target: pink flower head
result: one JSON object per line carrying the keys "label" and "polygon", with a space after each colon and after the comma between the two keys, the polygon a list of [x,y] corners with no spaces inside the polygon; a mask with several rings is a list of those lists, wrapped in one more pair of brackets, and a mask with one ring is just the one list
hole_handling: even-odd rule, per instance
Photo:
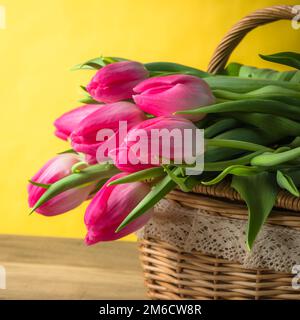
{"label": "pink flower head", "polygon": [[96,75],[92,79],[86,88],[90,95],[96,100],[101,102],[110,103],[128,99],[130,99],[133,93],[133,88],[140,82],[148,77],[149,73],[143,64],[137,62],[131,61],[124,61],[120,62],[109,64],[97,71]]}
{"label": "pink flower head", "polygon": [[[192,162],[196,155],[197,133],[197,127],[190,121],[184,118],[172,116],[163,116],[146,120],[132,128],[128,133],[120,147],[110,152],[116,166],[122,171],[133,172],[159,165],[165,160],[169,163],[173,161],[179,161],[176,163]],[[189,138],[185,140],[187,133]]]}
{"label": "pink flower head", "polygon": [[[201,79],[194,76],[186,75],[171,75],[169,76],[153,77],[140,83],[133,89],[136,94],[133,97],[134,101],[141,109],[150,114],[157,116],[162,116],[173,115],[175,112],[180,111],[197,108],[215,103],[215,99],[207,83]],[[194,121],[202,119],[206,114],[200,114],[198,115],[183,115],[184,117]]]}
{"label": "pink flower head", "polygon": [[[89,194],[95,186],[93,185],[83,187],[75,188],[66,191],[49,200],[35,211],[46,216],[54,216],[68,211],[78,206],[88,198]],[[51,184],[71,174],[71,169],[73,165],[80,161],[80,159],[78,155],[68,153],[59,155],[50,160],[32,177],[31,181],[43,184]],[[45,188],[34,185],[30,183],[28,186],[28,202],[30,207],[33,207],[40,198],[46,191]]]}
{"label": "pink flower head", "polygon": [[106,182],[104,186],[100,189],[91,202],[88,207],[85,214],[85,223],[88,231],[85,240],[88,245],[91,245],[101,241],[109,241],[121,238],[141,228],[150,218],[153,212],[153,208],[147,212],[129,224],[118,233],[115,232],[118,227],[126,217],[149,192],[150,190],[150,186],[142,182],[134,182],[132,183],[108,186],[110,182],[119,178],[128,175],[125,173],[121,173],[116,175]]}
{"label": "pink flower head", "polygon": [[98,148],[104,143],[104,139],[102,136],[102,132],[106,137],[106,133],[110,133],[105,141],[111,141],[113,146],[112,148],[118,147],[119,139],[119,130],[121,121],[126,122],[127,128],[128,130],[139,123],[145,120],[146,118],[145,114],[134,104],[129,102],[115,102],[117,103],[106,104],[102,105],[98,110],[89,115],[81,121],[75,130],[71,133],[71,140],[73,148],[78,152],[84,153],[90,156],[90,159],[96,159],[96,155],[98,161],[103,161],[102,158],[97,156]]}
{"label": "pink flower head", "polygon": [[97,104],[90,104],[88,105],[84,105],[68,112],[63,114],[62,116],[55,120],[54,125],[56,128],[55,135],[60,138],[64,140],[67,140],[72,132],[72,131],[76,129],[81,120],[82,120],[90,114],[99,109],[101,105]]}

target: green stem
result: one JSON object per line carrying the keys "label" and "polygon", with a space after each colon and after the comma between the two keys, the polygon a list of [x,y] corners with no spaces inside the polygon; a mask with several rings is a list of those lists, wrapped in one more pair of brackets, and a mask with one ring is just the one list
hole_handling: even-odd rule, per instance
{"label": "green stem", "polygon": [[296,159],[300,157],[300,147],[287,151],[279,153],[272,153],[262,154],[257,156],[251,160],[251,164],[255,166],[266,166],[270,167],[271,166],[275,166],[292,160]]}
{"label": "green stem", "polygon": [[225,169],[230,166],[235,165],[245,165],[250,163],[251,159],[258,155],[262,153],[264,151],[257,151],[241,157],[240,157],[236,159],[224,161],[210,162],[206,162],[204,165],[204,171],[221,171]]}
{"label": "green stem", "polygon": [[220,139],[206,139],[205,142],[206,146],[209,147],[213,146],[216,147],[221,147],[237,149],[245,150],[250,151],[274,151],[273,149],[265,146],[249,142],[243,141],[234,140]]}
{"label": "green stem", "polygon": [[72,167],[71,169],[72,173],[78,173],[82,170],[88,167],[89,166],[88,163],[85,162],[85,161],[82,161],[75,163]]}
{"label": "green stem", "polygon": [[242,112],[251,113],[255,112],[259,113],[272,114],[281,116],[291,118],[295,120],[300,120],[300,110],[299,106],[279,101],[259,99],[249,100],[240,100],[224,102],[211,105],[188,110],[175,112],[175,114],[190,114],[215,113],[223,113]]}

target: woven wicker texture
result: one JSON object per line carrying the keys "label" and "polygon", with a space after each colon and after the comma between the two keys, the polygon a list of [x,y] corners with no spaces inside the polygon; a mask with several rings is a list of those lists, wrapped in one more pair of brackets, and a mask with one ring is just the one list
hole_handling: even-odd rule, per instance
{"label": "woven wicker texture", "polygon": [[189,253],[183,252],[172,246],[160,241],[154,239],[144,240],[140,241],[141,262],[143,266],[144,274],[148,295],[152,299],[164,299],[168,300],[173,299],[224,299],[228,300],[245,299],[289,299],[300,300],[300,291],[292,288],[291,282],[294,275],[285,273],[276,273],[266,270],[255,270],[242,268],[240,264],[233,263],[226,260],[202,254],[198,252],[194,253]]}
{"label": "woven wicker texture", "polygon": [[[230,187],[230,182],[227,180],[212,186],[197,185],[193,190],[193,192],[210,196],[217,198],[224,198],[229,200],[242,202],[243,201],[238,193],[234,189]],[[298,212],[300,211],[300,198],[295,197],[286,191],[281,190],[278,195],[275,206],[278,208],[285,209]]]}
{"label": "woven wicker texture", "polygon": [[[212,214],[229,218],[248,220],[248,212],[247,207],[243,204],[236,201],[228,202],[230,201],[223,201],[220,199],[215,199],[215,194],[213,198],[204,196],[200,194],[190,193],[184,193],[180,191],[172,191],[166,198],[177,201],[178,202],[186,207],[203,209],[208,211]],[[294,212],[279,210],[273,210],[267,221],[269,225],[270,224],[281,226],[289,227],[300,231],[300,216],[299,212]]]}
{"label": "woven wicker texture", "polygon": [[[283,273],[259,269],[246,269],[237,263],[196,252],[187,253],[170,244],[152,238],[140,240],[140,246],[141,260],[144,272],[146,286],[149,297],[153,299],[296,299],[300,300],[300,290],[293,289],[291,283],[294,274]],[[225,181],[217,185],[208,187],[202,185],[196,186],[192,193],[184,193],[180,191],[173,191],[167,197],[177,201],[182,205],[193,208],[204,208],[209,211],[218,212],[218,215],[236,219],[247,219],[247,210],[238,193],[231,188],[229,183]],[[249,31],[259,26],[282,19],[291,20],[294,16],[291,6],[280,5],[258,10],[240,20],[224,37],[215,51],[208,67],[209,72],[216,73],[224,68],[232,52]],[[291,211],[300,211],[300,200],[282,191],[278,196],[276,207],[290,211],[280,210],[274,211],[267,223],[300,229],[300,215]]]}

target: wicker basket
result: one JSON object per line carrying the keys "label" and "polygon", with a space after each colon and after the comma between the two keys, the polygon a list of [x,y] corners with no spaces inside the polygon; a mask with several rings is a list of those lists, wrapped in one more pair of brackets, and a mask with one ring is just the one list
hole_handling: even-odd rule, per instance
{"label": "wicker basket", "polygon": [[[153,299],[284,299],[300,299],[300,290],[293,289],[291,285],[293,274],[276,272],[263,269],[247,269],[236,263],[197,252],[187,253],[176,247],[156,239],[140,239],[140,253],[148,296]],[[247,219],[247,208],[240,200],[238,193],[231,189],[228,182],[224,182],[212,187],[198,186],[190,193],[185,193],[176,190],[170,193],[167,198],[174,200],[187,207],[194,208],[199,208],[216,213],[221,216],[236,219]],[[233,50],[250,30],[264,24],[283,19],[291,20],[294,16],[291,6],[275,6],[259,10],[245,17],[236,24],[223,39],[217,48],[209,64],[208,71],[214,73],[218,72],[224,68]],[[294,212],[300,210],[300,200],[282,191],[278,196],[276,205],[277,209],[270,216],[267,223],[279,225],[300,230],[300,215]]]}

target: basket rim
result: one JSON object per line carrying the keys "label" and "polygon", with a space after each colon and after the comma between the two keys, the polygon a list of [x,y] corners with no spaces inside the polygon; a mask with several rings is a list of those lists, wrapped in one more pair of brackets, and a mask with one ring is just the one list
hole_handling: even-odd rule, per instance
{"label": "basket rim", "polygon": [[[202,195],[213,198],[217,198],[233,203],[233,202],[238,203],[246,203],[241,197],[238,192],[231,187],[229,179],[226,179],[221,182],[212,186],[207,186],[200,184],[196,185],[189,193]],[[296,212],[300,212],[300,196],[299,198],[292,195],[285,190],[279,190],[276,201],[274,207],[281,210],[286,210]],[[179,187],[175,187],[177,191],[181,191]],[[186,194],[186,192],[181,192]]]}

